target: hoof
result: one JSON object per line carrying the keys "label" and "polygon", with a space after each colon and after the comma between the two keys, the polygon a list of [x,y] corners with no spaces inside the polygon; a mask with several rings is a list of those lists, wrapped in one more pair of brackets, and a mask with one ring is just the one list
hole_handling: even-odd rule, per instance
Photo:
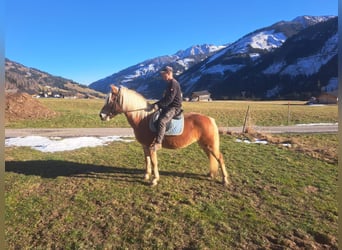
{"label": "hoof", "polygon": [[156,186],[158,183],[158,179],[153,179],[152,183],[151,181],[151,186]]}
{"label": "hoof", "polygon": [[150,178],[150,174],[145,174],[144,179],[145,180],[149,180]]}
{"label": "hoof", "polygon": [[223,184],[225,187],[229,187],[230,185],[230,183],[226,177],[225,179],[224,177]]}
{"label": "hoof", "polygon": [[207,176],[207,177],[209,180],[213,180],[217,177],[212,173],[208,173]]}

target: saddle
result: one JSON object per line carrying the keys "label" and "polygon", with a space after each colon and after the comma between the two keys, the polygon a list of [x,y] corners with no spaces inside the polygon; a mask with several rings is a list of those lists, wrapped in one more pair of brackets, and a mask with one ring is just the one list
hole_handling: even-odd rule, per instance
{"label": "saddle", "polygon": [[[184,119],[183,110],[182,110],[172,118],[171,121],[166,124],[166,130],[165,135],[179,135],[183,133],[184,125]],[[159,110],[157,110],[152,116],[149,122],[149,127],[152,132],[157,132],[157,122],[161,111]]]}

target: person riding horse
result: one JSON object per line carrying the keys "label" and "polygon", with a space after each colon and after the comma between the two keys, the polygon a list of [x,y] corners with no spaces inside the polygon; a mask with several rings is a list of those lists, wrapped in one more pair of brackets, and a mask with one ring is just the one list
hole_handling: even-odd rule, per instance
{"label": "person riding horse", "polygon": [[177,80],[173,78],[173,70],[171,66],[167,66],[160,72],[163,79],[167,84],[164,94],[163,98],[153,104],[152,106],[155,110],[162,109],[158,119],[157,124],[157,135],[154,142],[151,146],[152,149],[156,151],[162,148],[162,143],[165,135],[166,127],[167,123],[174,117],[180,113],[182,108],[182,94],[181,90],[180,85]]}
{"label": "person riding horse", "polygon": [[[144,151],[145,167],[145,172],[144,179],[148,180],[153,177],[151,183],[153,187],[158,184],[160,177],[158,166],[157,152],[150,147],[156,139],[156,133],[150,129],[150,120],[153,112],[147,112],[146,109],[151,109],[152,104],[149,104],[147,100],[140,94],[123,86],[119,87],[111,84],[111,90],[106,101],[99,114],[102,121],[108,121],[117,115],[121,114],[125,114],[128,122],[134,130],[135,137],[142,146]],[[162,142],[163,148],[170,149],[178,149],[186,147],[195,142],[203,149],[209,160],[209,175],[213,180],[217,175],[218,170],[220,166],[222,173],[222,181],[225,186],[230,185],[229,176],[226,169],[222,152],[220,150],[220,137],[218,128],[214,118],[194,112],[189,112],[184,114],[184,125],[182,133],[178,135],[165,137]],[[181,105],[181,95],[178,88],[173,86],[172,81],[168,87],[168,91],[174,94],[172,101],[177,95],[178,101],[178,105],[171,106],[178,110]],[[156,106],[162,106],[162,102]],[[176,88],[179,92],[176,93]]]}

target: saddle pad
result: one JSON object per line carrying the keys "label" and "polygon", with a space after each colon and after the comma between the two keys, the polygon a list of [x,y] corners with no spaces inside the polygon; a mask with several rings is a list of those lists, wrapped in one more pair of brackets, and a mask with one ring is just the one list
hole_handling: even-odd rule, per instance
{"label": "saddle pad", "polygon": [[[173,136],[182,134],[183,133],[184,123],[184,115],[182,114],[180,119],[172,119],[166,126],[166,130],[165,135],[173,135]],[[157,132],[156,124],[156,120],[157,122],[159,115],[159,111],[155,112],[149,122],[149,127],[152,132]]]}

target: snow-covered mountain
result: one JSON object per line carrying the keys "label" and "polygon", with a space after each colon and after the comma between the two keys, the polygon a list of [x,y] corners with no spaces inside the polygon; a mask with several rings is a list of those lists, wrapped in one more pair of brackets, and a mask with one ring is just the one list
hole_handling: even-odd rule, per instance
{"label": "snow-covered mountain", "polygon": [[312,26],[318,23],[324,22],[332,18],[332,16],[313,17],[311,16],[300,16],[291,21],[280,21],[270,26],[255,31],[246,35],[209,58],[198,64],[188,71],[181,75],[179,79],[182,84],[183,91],[188,94],[193,91],[204,89],[211,89],[219,83],[226,82],[230,75],[234,75],[237,72],[257,63],[263,55],[271,53],[282,46],[287,39]]}
{"label": "snow-covered mountain", "polygon": [[[337,18],[328,17],[324,18],[308,19],[311,25],[286,39],[280,47],[268,50],[270,46],[265,46],[263,50],[258,50],[258,56],[253,56],[256,51],[254,46],[249,44],[248,52],[239,54],[240,58],[235,59],[236,55],[229,53],[217,58],[211,64],[212,57],[196,66],[200,66],[199,70],[193,73],[201,76],[191,87],[191,91],[203,89],[204,87],[213,93],[213,96],[217,98],[239,98],[243,97],[266,98],[284,98],[305,99],[318,94],[326,90],[325,86],[332,82],[337,76],[337,49],[338,45],[337,26]],[[204,68],[208,73],[208,67],[232,67],[232,65],[239,68],[234,71],[224,71],[219,74],[206,74],[200,71]],[[313,25],[311,20],[322,20]],[[182,80],[187,76],[188,72],[181,76]],[[228,46],[224,51],[228,50],[232,47]],[[246,37],[239,40],[243,41]],[[235,58],[234,62],[231,58]],[[237,45],[232,44],[233,47]]]}
{"label": "snow-covered mountain", "polygon": [[303,57],[298,58],[296,61],[289,64],[286,62],[284,58],[282,60],[278,60],[274,62],[264,70],[262,71],[264,74],[275,75],[273,74],[286,75],[291,75],[295,77],[302,74],[308,76],[312,75],[318,72],[322,66],[326,64],[337,54],[338,34],[336,33],[331,36],[323,45],[317,53]]}
{"label": "snow-covered mountain", "polygon": [[[129,88],[132,88],[146,96],[153,97],[155,91],[152,89],[159,88],[158,84],[153,86],[153,82],[160,80],[159,71],[167,65],[171,65],[173,67],[175,76],[179,75],[194,65],[205,59],[217,51],[226,47],[224,46],[218,46],[205,44],[203,45],[197,45],[190,47],[185,50],[180,50],[173,55],[169,56],[162,56],[147,60],[125,69],[112,75],[90,84],[89,87],[106,93],[109,89],[109,85],[113,83],[123,85]],[[160,93],[157,91],[159,96]]]}
{"label": "snow-covered mountain", "polygon": [[158,71],[166,65],[170,65],[174,68],[176,76],[181,85],[184,96],[189,96],[193,91],[208,90],[212,93],[214,98],[239,98],[244,97],[267,98],[302,98],[320,91],[337,77],[337,16],[301,16],[289,21],[280,21],[270,26],[253,31],[234,42],[223,46],[203,45],[193,46],[185,50],[181,50],[170,56],[163,56],[148,60],[128,68],[91,84],[90,87],[103,92],[108,92],[110,83],[121,84],[140,92],[147,98],[159,98],[164,88]]}

